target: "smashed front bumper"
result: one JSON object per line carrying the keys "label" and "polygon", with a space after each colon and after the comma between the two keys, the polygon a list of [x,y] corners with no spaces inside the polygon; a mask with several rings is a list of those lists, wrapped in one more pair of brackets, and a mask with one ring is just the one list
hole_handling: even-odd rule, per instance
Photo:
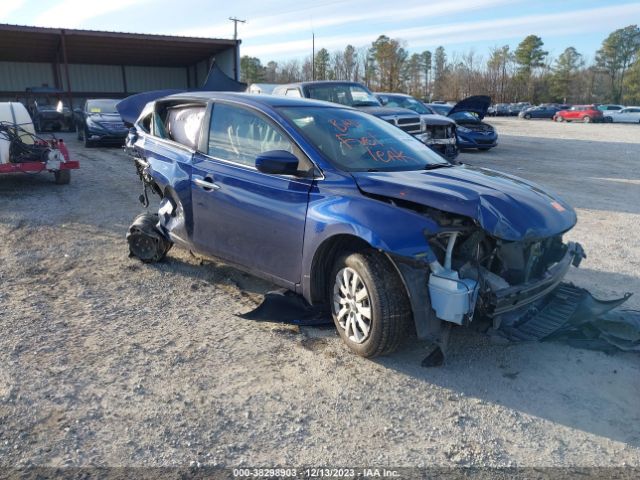
{"label": "smashed front bumper", "polygon": [[582,259],[586,257],[585,253],[582,247],[579,243],[569,242],[567,245],[567,250],[562,259],[548,269],[542,278],[519,285],[512,286],[499,290],[490,293],[485,301],[488,303],[488,316],[494,316],[517,309],[528,304],[532,303],[550,293],[559,285],[564,278],[571,265],[578,266]]}
{"label": "smashed front bumper", "polygon": [[459,151],[455,137],[445,138],[432,138],[430,134],[424,133],[415,137],[420,140],[420,141],[440,155],[449,160],[453,160],[458,157]]}

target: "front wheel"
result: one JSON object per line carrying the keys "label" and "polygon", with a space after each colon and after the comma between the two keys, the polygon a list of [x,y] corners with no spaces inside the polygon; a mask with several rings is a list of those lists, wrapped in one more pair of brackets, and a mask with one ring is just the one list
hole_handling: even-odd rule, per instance
{"label": "front wheel", "polygon": [[340,257],[332,270],[330,292],[330,301],[334,322],[341,337],[348,347],[358,355],[369,358],[393,352],[406,336],[411,316],[410,304],[404,287],[397,273],[387,258],[374,251],[348,254]]}
{"label": "front wheel", "polygon": [[555,119],[556,122],[563,122],[564,120],[565,119],[561,116],[556,116]]}

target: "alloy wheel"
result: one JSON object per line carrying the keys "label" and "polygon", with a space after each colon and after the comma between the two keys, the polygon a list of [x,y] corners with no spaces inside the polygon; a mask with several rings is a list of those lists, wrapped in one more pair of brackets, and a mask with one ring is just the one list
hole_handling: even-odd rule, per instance
{"label": "alloy wheel", "polygon": [[356,343],[363,343],[370,335],[372,323],[372,312],[369,293],[365,284],[360,276],[353,268],[345,267],[338,271],[335,278],[333,292],[333,312],[340,326],[345,332],[348,339]]}

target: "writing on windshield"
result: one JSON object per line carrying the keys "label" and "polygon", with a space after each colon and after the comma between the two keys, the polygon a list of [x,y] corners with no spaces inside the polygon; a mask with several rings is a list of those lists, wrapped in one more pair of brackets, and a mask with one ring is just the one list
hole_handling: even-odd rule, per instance
{"label": "writing on windshield", "polygon": [[425,169],[427,165],[448,163],[421,142],[390,123],[372,115],[345,108],[299,106],[279,109],[291,123],[323,156],[340,169],[348,171],[397,171]]}
{"label": "writing on windshield", "polygon": [[330,118],[329,122],[336,131],[335,136],[342,145],[349,149],[359,146],[364,148],[369,156],[375,161],[386,163],[397,161],[411,161],[414,160],[403,151],[392,147],[385,148],[385,143],[368,130],[364,135],[357,135],[357,132],[350,133],[351,130],[360,128],[360,124],[357,120],[351,119],[344,119],[338,120]]}

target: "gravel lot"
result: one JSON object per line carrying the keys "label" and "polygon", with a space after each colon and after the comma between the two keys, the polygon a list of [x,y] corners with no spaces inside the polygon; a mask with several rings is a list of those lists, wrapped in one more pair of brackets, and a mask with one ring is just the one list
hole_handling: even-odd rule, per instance
{"label": "gravel lot", "polygon": [[[409,342],[399,354],[371,361],[350,354],[332,330],[250,322],[234,315],[253,308],[270,285],[223,265],[201,262],[176,248],[164,263],[148,266],[128,257],[124,233],[139,208],[139,185],[132,163],[117,149],[85,149],[68,134],[70,150],[83,163],[68,186],[53,185],[51,175],[0,177],[0,466],[184,466],[196,461],[204,465],[452,466],[640,466],[640,356],[632,354],[607,355],[556,344],[492,345],[485,336],[468,329],[454,330],[447,364],[440,368],[421,368],[425,345]],[[462,154],[462,161],[503,170],[543,184],[560,193],[579,210],[579,224],[568,236],[583,243],[589,257],[570,279],[604,298],[635,292],[627,306],[640,309],[640,125],[556,124],[550,121],[494,119],[501,136],[499,147],[489,152]]]}

